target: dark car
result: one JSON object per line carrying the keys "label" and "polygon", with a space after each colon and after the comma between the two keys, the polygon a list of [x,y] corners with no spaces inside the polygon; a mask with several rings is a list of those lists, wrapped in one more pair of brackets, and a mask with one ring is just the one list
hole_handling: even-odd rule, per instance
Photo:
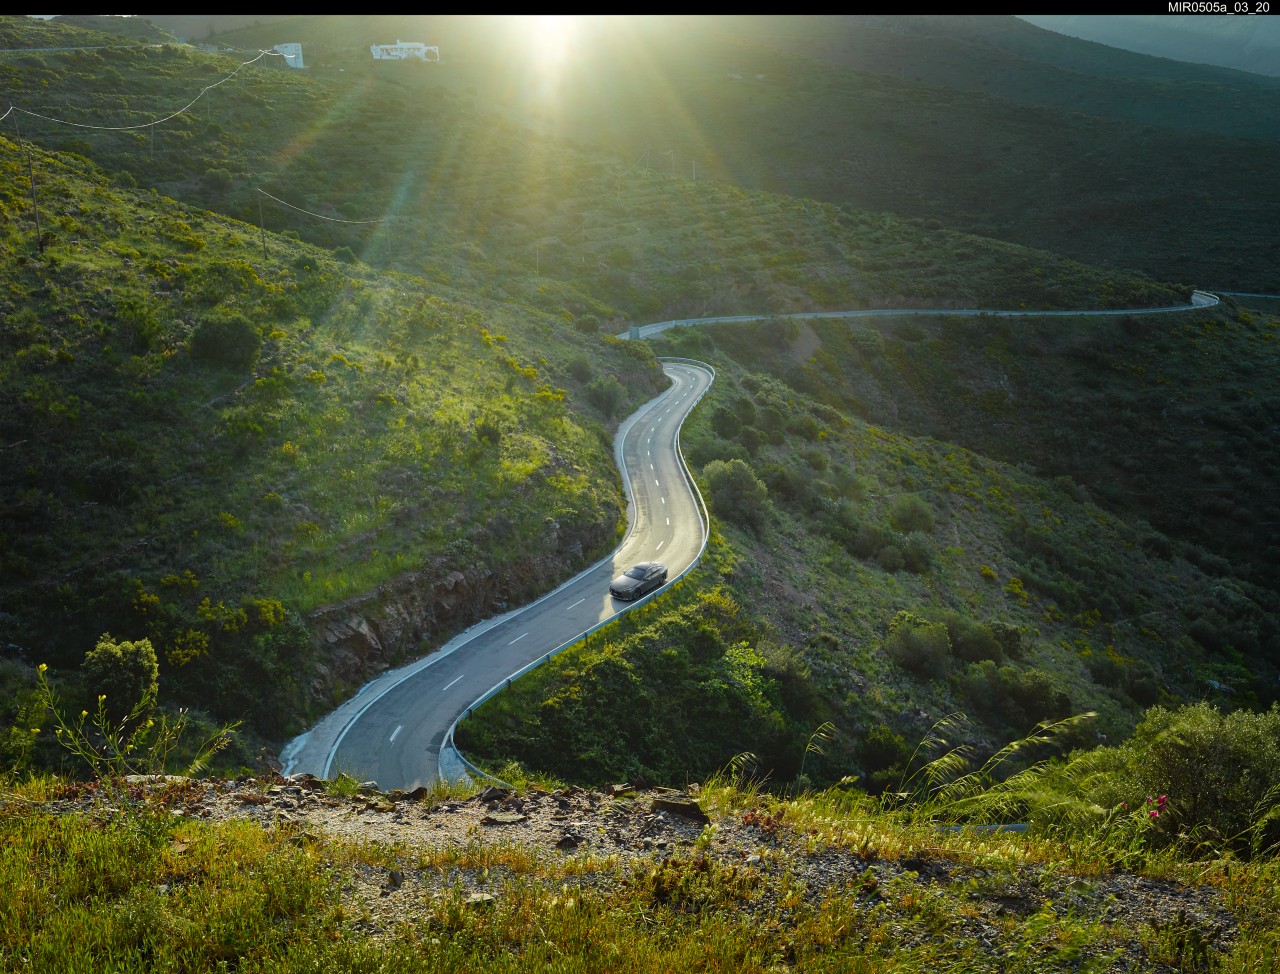
{"label": "dark car", "polygon": [[653,562],[645,562],[636,565],[623,574],[614,579],[610,586],[610,594],[615,598],[623,600],[632,600],[637,599],[661,586],[667,580],[668,570],[664,564]]}

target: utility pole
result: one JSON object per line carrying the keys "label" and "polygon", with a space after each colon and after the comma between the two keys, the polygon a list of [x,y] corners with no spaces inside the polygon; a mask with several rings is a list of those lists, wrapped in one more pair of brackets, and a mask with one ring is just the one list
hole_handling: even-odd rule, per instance
{"label": "utility pole", "polygon": [[[25,146],[28,164],[30,191],[33,207],[37,240],[37,246],[40,253],[44,252],[44,245],[39,214],[37,191],[30,145]],[[14,117],[15,129],[19,142],[22,142],[17,114],[15,113]]]}
{"label": "utility pole", "polygon": [[263,218],[263,212],[262,195],[259,190],[258,202],[259,206],[260,230],[262,248],[265,261],[268,254],[265,233],[265,228]]}
{"label": "utility pole", "polygon": [[44,247],[39,214],[37,192],[32,159],[30,151],[28,148],[27,153],[31,194],[34,212],[37,238],[37,243],[39,251],[43,253]]}

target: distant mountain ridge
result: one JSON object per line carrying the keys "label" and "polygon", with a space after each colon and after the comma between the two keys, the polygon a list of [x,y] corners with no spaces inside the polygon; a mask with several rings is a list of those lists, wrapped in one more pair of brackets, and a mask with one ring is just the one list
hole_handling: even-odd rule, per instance
{"label": "distant mountain ridge", "polygon": [[1131,51],[1198,64],[1211,64],[1269,76],[1280,76],[1280,21],[1261,17],[1168,15],[1076,15],[1022,15],[1020,19],[1045,29]]}

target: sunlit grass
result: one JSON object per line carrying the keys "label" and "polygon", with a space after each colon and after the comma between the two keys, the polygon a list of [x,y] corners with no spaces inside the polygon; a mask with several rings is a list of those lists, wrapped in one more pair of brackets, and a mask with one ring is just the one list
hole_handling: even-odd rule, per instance
{"label": "sunlit grass", "polygon": [[[1189,962],[1198,944],[1174,918],[1128,931],[1054,910],[987,916],[974,897],[997,895],[1026,868],[1074,871],[1064,847],[1026,835],[943,833],[846,793],[826,792],[780,803],[747,782],[724,778],[707,783],[701,799],[721,820],[765,808],[783,814],[759,867],[708,859],[702,845],[664,860],[625,865],[614,856],[562,855],[507,842],[472,841],[422,850],[397,845],[347,844],[288,828],[265,830],[254,824],[168,821],[162,829],[132,829],[127,819],[101,820],[8,806],[1,827],[0,957],[27,957],[40,970],[76,970],[109,952],[126,969],[216,969],[218,964],[302,971],[319,964],[342,970],[377,958],[402,970],[599,970],[660,971],[702,969],[763,971],[778,968],[905,972],[932,969],[994,969],[993,964],[1036,963],[1036,969],[1069,970],[1082,959],[1111,953],[1121,932],[1164,963]],[[1183,863],[1181,880],[1218,885],[1242,924],[1239,941],[1212,969],[1231,974],[1262,969],[1277,957],[1276,864],[1268,862],[1222,865]],[[815,891],[796,881],[785,869],[790,858],[835,850],[859,856],[871,865],[850,882]],[[933,884],[877,876],[875,863],[921,855],[974,871],[958,882]],[[374,920],[366,902],[350,898],[351,881],[369,868],[405,874],[389,918]],[[987,924],[1000,936],[1000,960],[965,932],[964,923]]]}

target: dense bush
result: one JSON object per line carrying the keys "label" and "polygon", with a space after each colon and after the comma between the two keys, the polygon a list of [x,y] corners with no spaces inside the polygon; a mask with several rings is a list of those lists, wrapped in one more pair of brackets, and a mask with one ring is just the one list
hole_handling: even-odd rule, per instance
{"label": "dense bush", "polygon": [[991,627],[954,610],[935,610],[924,614],[933,621],[943,624],[947,629],[953,654],[957,659],[967,662],[986,660],[1003,662],[1005,652]]}
{"label": "dense bush", "polygon": [[235,312],[205,319],[197,328],[191,337],[191,354],[196,361],[219,368],[234,370],[244,370],[250,368],[258,358],[262,342],[259,332],[244,315]]}
{"label": "dense bush", "polygon": [[915,494],[903,494],[895,498],[890,508],[888,518],[891,525],[900,532],[906,533],[914,531],[926,532],[932,529],[934,521],[932,509],[924,499]]}
{"label": "dense bush", "polygon": [[593,371],[590,361],[585,355],[579,353],[570,358],[566,366],[567,371],[575,380],[585,383],[592,377]]}
{"label": "dense bush", "polygon": [[890,623],[884,645],[884,649],[895,663],[919,677],[926,679],[942,675],[945,670],[950,649],[950,641],[946,626],[928,620],[905,610],[897,613]]}
{"label": "dense bush", "polygon": [[1242,847],[1252,838],[1267,846],[1280,840],[1280,706],[1261,713],[1244,710],[1225,713],[1203,702],[1174,711],[1159,707],[1149,710],[1129,741],[1116,750],[1124,770],[1109,780],[1108,795],[1116,802],[1141,800],[1143,796],[1168,794],[1167,824],[1162,823],[1162,831],[1173,837],[1181,832],[1194,839],[1233,842]]}
{"label": "dense bush", "polygon": [[1038,669],[1021,670],[1009,664],[1000,665],[989,658],[970,665],[958,678],[957,682],[970,710],[990,724],[1019,734],[1027,732],[1040,721],[1065,718],[1071,714],[1071,701],[1047,673]]}
{"label": "dense bush", "polygon": [[154,700],[158,692],[158,660],[151,642],[146,638],[135,641],[115,641],[108,632],[99,638],[95,647],[86,653],[82,666],[90,695],[94,697],[105,696],[104,705],[108,714],[115,720],[121,719],[146,698]]}
{"label": "dense bush", "polygon": [[707,485],[712,508],[717,515],[756,531],[763,527],[770,508],[767,488],[756,476],[749,465],[738,458],[728,461],[716,460],[703,467],[703,477]]}
{"label": "dense bush", "polygon": [[609,376],[601,376],[593,380],[587,387],[587,400],[608,418],[613,418],[626,400],[626,391],[616,378]]}

